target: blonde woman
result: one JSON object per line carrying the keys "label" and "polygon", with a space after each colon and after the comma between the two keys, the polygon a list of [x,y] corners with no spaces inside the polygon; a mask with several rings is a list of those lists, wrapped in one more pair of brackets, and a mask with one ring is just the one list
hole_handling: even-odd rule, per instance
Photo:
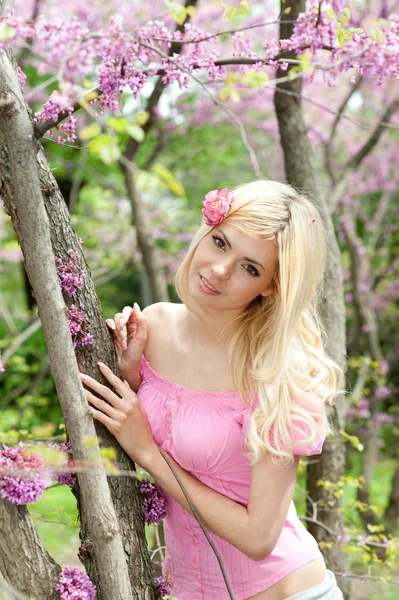
{"label": "blonde woman", "polygon": [[[343,384],[343,371],[325,354],[318,312],[327,251],[324,227],[314,205],[288,185],[270,181],[255,181],[232,190],[225,188],[207,193],[203,205],[203,220],[176,275],[175,284],[182,304],[156,303],[141,312],[137,304],[127,307],[106,322],[113,332],[122,380],[117,378],[105,365],[99,365],[104,376],[116,387],[116,395],[90,377],[81,375],[86,385],[104,397],[105,402],[86,391],[93,417],[105,424],[133,460],[150,473],[165,493],[167,510],[165,521],[166,555],[163,570],[173,584],[171,593],[180,600],[327,600],[340,600],[343,596],[316,543],[297,516],[292,499],[300,456],[319,454],[330,428],[326,411]],[[224,579],[219,563],[166,460],[172,465],[220,555],[228,583]]]}

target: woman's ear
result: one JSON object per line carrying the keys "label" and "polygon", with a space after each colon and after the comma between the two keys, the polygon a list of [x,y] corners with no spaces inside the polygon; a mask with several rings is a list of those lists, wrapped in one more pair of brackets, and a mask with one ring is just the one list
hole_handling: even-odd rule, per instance
{"label": "woman's ear", "polygon": [[277,291],[277,289],[276,287],[266,288],[263,292],[260,293],[261,296],[265,297],[269,296],[273,294]]}

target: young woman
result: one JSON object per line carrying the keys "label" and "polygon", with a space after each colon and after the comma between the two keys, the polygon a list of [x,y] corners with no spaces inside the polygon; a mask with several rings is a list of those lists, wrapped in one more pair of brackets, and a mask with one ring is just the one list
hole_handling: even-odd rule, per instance
{"label": "young woman", "polygon": [[[105,399],[106,403],[86,390],[92,416],[106,425],[131,458],[151,474],[165,492],[167,507],[165,522],[166,556],[163,569],[173,584],[171,592],[180,600],[225,600],[232,596],[237,600],[340,600],[343,596],[316,543],[297,516],[292,498],[300,456],[319,454],[330,428],[325,403],[331,404],[343,383],[342,370],[325,354],[317,306],[320,301],[327,249],[324,227],[314,205],[288,185],[270,181],[255,181],[233,190],[214,190],[205,196],[202,222],[176,275],[175,285],[182,304],[162,303],[151,305],[142,312],[136,303],[106,321],[114,336],[121,380],[100,363],[101,374],[116,388],[117,395],[90,377],[81,375],[85,384]],[[228,592],[219,564],[164,456],[170,461],[220,554],[232,593]]]}

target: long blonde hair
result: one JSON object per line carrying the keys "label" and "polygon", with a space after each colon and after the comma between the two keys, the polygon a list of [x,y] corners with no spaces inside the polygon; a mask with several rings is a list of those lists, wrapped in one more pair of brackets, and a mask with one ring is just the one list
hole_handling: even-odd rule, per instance
{"label": "long blonde hair", "polygon": [[[223,222],[254,238],[275,241],[278,247],[278,266],[274,278],[275,292],[266,297],[259,296],[253,300],[245,312],[231,322],[228,327],[229,341],[229,364],[234,385],[247,406],[254,391],[257,398],[247,436],[248,456],[253,466],[266,454],[270,452],[274,464],[283,466],[293,462],[294,444],[294,433],[303,446],[312,445],[321,435],[330,433],[331,429],[325,403],[332,404],[344,381],[344,375],[339,366],[325,354],[323,338],[325,334],[317,308],[321,300],[327,252],[327,235],[316,207],[307,197],[288,185],[272,181],[258,180],[234,189],[235,200]],[[188,272],[198,244],[213,228],[203,223],[195,235],[175,277],[176,291],[188,310],[199,315],[199,306],[188,294]]]}

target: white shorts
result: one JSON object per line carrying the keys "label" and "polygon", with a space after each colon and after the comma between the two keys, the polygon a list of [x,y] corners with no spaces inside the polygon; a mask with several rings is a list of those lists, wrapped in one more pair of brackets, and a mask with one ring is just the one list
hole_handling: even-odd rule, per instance
{"label": "white shorts", "polygon": [[326,575],[324,581],[321,583],[304,591],[289,597],[285,600],[343,600],[343,595],[341,591],[338,587],[334,573],[327,569]]}

